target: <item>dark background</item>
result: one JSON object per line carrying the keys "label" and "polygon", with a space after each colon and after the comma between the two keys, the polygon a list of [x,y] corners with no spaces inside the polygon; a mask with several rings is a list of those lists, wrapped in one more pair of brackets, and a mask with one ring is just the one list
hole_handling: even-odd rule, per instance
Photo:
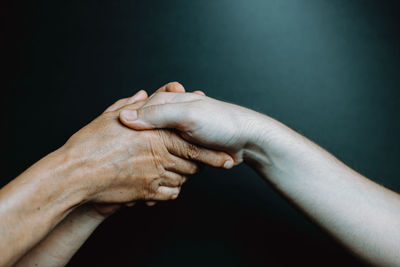
{"label": "dark background", "polygon": [[[2,153],[6,158],[1,181],[4,185],[37,160],[59,147],[75,132],[94,118],[117,99],[131,95],[139,89],[154,90],[168,81],[178,80],[189,90],[203,90],[210,96],[243,105],[265,113],[285,123],[326,148],[350,166],[378,183],[400,192],[399,166],[400,140],[400,75],[399,8],[395,1],[324,1],[320,0],[298,1],[266,0],[250,1],[213,0],[202,1],[56,1],[2,2],[2,66],[2,118],[6,137],[3,141]],[[209,168],[189,181],[178,200],[149,208],[142,206],[122,210],[102,224],[72,260],[70,266],[281,266],[294,264],[312,266],[361,264],[332,239],[313,225],[275,193],[248,167],[240,166],[229,172]]]}

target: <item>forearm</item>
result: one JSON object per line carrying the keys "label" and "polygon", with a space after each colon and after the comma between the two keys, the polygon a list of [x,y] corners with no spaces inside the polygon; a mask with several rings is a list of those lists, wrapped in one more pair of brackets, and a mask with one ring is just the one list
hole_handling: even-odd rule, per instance
{"label": "forearm", "polygon": [[243,159],[252,166],[274,187],[308,216],[354,252],[370,262],[375,264],[391,266],[400,264],[400,197],[395,193],[375,183],[352,170],[323,149],[305,138],[279,123],[266,117],[258,118],[259,135],[250,140]]}
{"label": "forearm", "polygon": [[99,225],[103,222],[107,215],[102,215],[91,206],[85,205],[76,209],[71,213],[43,240],[31,250],[21,259],[17,262],[16,266],[65,266],[76,252]]}
{"label": "forearm", "polygon": [[273,119],[245,108],[196,94],[159,93],[154,96],[140,109],[125,109],[120,112],[120,120],[127,126],[137,130],[148,130],[158,128],[173,128],[179,130],[185,138],[201,145],[229,152],[237,164],[244,160],[256,170],[281,193],[312,219],[356,253],[375,264],[390,265],[400,264],[400,196],[374,183],[352,170],[320,147]]}
{"label": "forearm", "polygon": [[17,260],[42,239],[66,216],[78,205],[85,201],[85,190],[84,186],[71,179],[71,175],[75,166],[71,162],[66,156],[61,149],[50,154],[35,164],[14,180],[0,190],[0,249],[1,253],[0,262],[0,266],[8,266],[14,264]]}

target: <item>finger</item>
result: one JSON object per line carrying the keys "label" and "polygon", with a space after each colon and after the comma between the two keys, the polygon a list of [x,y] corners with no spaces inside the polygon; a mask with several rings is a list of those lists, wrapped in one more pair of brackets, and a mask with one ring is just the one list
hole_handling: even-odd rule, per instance
{"label": "finger", "polygon": [[180,192],[180,188],[178,187],[172,187],[160,186],[157,190],[157,191],[155,195],[152,199],[153,200],[164,201],[168,200],[175,199],[177,198]]}
{"label": "finger", "polygon": [[199,106],[193,105],[196,101],[200,100],[205,97],[198,94],[188,93],[172,93],[162,92],[156,94],[140,109],[136,110],[128,109],[124,109],[120,111],[120,119],[122,123],[131,128],[138,130],[161,128],[175,128],[181,130],[185,130],[186,127],[194,125],[200,119]]}
{"label": "finger", "polygon": [[121,99],[117,101],[112,105],[105,110],[105,112],[108,112],[117,110],[122,107],[136,102],[139,101],[147,100],[148,96],[147,97],[147,92],[143,90],[140,90],[134,95],[130,97]]}
{"label": "finger", "polygon": [[183,86],[178,82],[171,82],[161,87],[154,92],[149,98],[150,99],[151,99],[156,95],[159,93],[165,92],[180,93],[185,93],[185,90]]}
{"label": "finger", "polygon": [[205,93],[203,91],[197,90],[192,92],[195,94],[197,94],[205,96]]}
{"label": "finger", "polygon": [[165,177],[161,180],[160,184],[161,186],[174,187],[180,187],[186,182],[187,178],[184,176],[180,174],[168,171],[166,171]]}
{"label": "finger", "polygon": [[178,157],[196,161],[215,167],[221,167],[227,169],[233,168],[234,163],[233,158],[228,154],[224,152],[212,150],[206,148],[201,146],[192,144],[182,138],[175,133],[170,131],[164,131],[160,132],[164,143],[168,151],[172,154]]}
{"label": "finger", "polygon": [[[186,125],[191,123],[190,119],[189,119],[185,113],[185,107],[186,103],[178,103],[176,104],[166,104],[146,106],[140,109],[124,109],[120,111],[120,121],[128,127],[138,130],[142,130],[160,128],[174,128],[180,130],[186,130]],[[186,112],[188,111],[186,108]]]}
{"label": "finger", "polygon": [[104,215],[104,216],[109,215],[113,213],[121,207],[121,205],[117,204],[95,204],[94,207],[99,214]]}
{"label": "finger", "polygon": [[144,203],[148,206],[153,206],[157,204],[157,202],[153,201],[148,201]]}
{"label": "finger", "polygon": [[200,163],[185,159],[172,154],[169,156],[171,159],[171,163],[165,166],[165,170],[183,175],[192,175],[199,172],[201,168]]}
{"label": "finger", "polygon": [[116,107],[118,107],[126,103],[127,103],[130,98],[129,96],[128,98],[126,98],[120,99],[106,109],[104,112],[108,112],[117,110],[118,108]]}
{"label": "finger", "polygon": [[148,101],[139,101],[129,104],[126,105],[121,107],[121,108],[116,110],[115,112],[119,112],[122,109],[138,109],[144,106],[147,102]]}
{"label": "finger", "polygon": [[169,92],[184,93],[185,91],[185,87],[184,89],[183,85],[178,82],[170,82],[165,85],[159,88],[154,94],[156,93],[163,92]]}
{"label": "finger", "polygon": [[197,100],[198,100],[204,97],[203,95],[196,93],[171,92],[160,92],[162,91],[155,93],[148,99],[148,104],[146,104],[146,106],[157,105],[171,103],[176,103],[191,102]]}

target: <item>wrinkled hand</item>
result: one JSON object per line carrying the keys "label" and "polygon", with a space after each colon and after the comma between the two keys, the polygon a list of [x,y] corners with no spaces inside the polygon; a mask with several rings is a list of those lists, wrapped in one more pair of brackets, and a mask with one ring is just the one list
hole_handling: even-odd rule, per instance
{"label": "wrinkled hand", "polygon": [[226,151],[234,157],[236,163],[242,162],[242,154],[252,134],[250,129],[255,129],[258,119],[261,115],[254,111],[232,104],[216,100],[199,93],[185,93],[159,92],[151,97],[145,105],[137,110],[128,107],[121,109],[120,118],[121,122],[132,129],[143,130],[162,128],[173,128],[179,130],[182,136],[187,140],[191,142],[215,149]]}
{"label": "wrinkled hand", "polygon": [[176,198],[180,191],[180,187],[186,180],[185,176],[197,172],[199,167],[194,161],[198,161],[216,167],[222,167],[226,161],[232,161],[231,157],[225,153],[210,150],[205,148],[192,145],[173,132],[168,130],[136,131],[126,128],[119,122],[118,117],[121,108],[139,109],[145,102],[139,101],[147,98],[146,92],[142,91],[132,97],[118,101],[92,122],[72,136],[65,145],[63,149],[67,150],[69,157],[74,159],[79,168],[81,178],[86,180],[85,188],[88,192],[87,197],[88,201],[99,203],[124,203],[139,200],[166,200]]}
{"label": "wrinkled hand", "polygon": [[[109,111],[114,111],[124,106],[129,104],[133,104],[138,101],[143,101],[148,99],[147,93],[142,89],[133,96],[128,98],[118,100],[118,101],[108,108],[107,108],[106,112]],[[100,216],[109,216],[122,206],[118,204],[95,204],[94,209],[98,212]],[[180,84],[176,82],[171,82],[161,87],[153,93],[153,95],[160,92],[169,92],[184,93],[185,91],[184,87]],[[154,201],[146,201],[146,206],[153,206],[157,203]],[[133,201],[134,202],[129,202],[124,205],[130,207],[134,206],[137,203]]]}

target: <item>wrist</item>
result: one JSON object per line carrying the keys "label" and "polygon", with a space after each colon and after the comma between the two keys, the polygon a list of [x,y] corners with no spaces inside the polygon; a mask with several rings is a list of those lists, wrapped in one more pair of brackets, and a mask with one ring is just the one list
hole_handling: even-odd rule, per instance
{"label": "wrist", "polygon": [[61,206],[68,212],[81,205],[87,201],[88,196],[86,180],[82,178],[82,162],[78,159],[74,158],[66,147],[62,147],[51,153],[37,163],[40,163],[37,169],[35,165],[31,167],[33,172],[37,172],[40,176],[38,190],[45,187],[48,189],[50,197],[49,199],[53,200],[56,204],[62,204]]}
{"label": "wrist", "polygon": [[284,143],[287,143],[291,130],[287,127],[279,122],[263,114],[256,112],[255,111],[246,127],[245,140],[246,140],[243,152],[243,160],[257,170],[271,167],[275,165],[277,159],[282,155]]}
{"label": "wrist", "polygon": [[63,164],[62,172],[67,184],[73,187],[72,190],[75,191],[82,204],[90,202],[99,189],[102,177],[106,176],[108,169],[106,168],[98,168],[97,166],[99,163],[87,154],[95,154],[90,151],[87,151],[82,145],[70,144],[68,142],[58,150],[54,152]]}

